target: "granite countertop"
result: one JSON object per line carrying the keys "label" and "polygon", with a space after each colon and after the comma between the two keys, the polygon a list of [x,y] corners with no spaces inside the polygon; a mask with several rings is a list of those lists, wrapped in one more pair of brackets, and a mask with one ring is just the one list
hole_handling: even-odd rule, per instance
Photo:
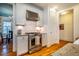
{"label": "granite countertop", "polygon": [[33,32],[28,32],[20,35],[18,34],[15,36],[28,36],[28,34],[45,34],[47,33],[43,33]]}
{"label": "granite countertop", "polygon": [[21,35],[15,35],[18,36],[29,36],[27,34],[23,34]]}

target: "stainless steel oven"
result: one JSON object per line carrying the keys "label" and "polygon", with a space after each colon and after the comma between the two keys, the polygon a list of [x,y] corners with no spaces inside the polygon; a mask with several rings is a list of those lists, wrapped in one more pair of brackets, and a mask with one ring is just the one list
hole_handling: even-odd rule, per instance
{"label": "stainless steel oven", "polygon": [[29,53],[35,52],[35,51],[39,50],[42,46],[42,41],[41,43],[42,39],[42,35],[39,33],[29,33],[28,36],[28,43]]}

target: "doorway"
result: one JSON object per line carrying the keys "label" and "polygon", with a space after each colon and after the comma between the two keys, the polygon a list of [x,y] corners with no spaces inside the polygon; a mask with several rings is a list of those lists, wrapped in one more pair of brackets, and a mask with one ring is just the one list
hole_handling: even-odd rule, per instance
{"label": "doorway", "polygon": [[12,52],[13,46],[13,31],[12,26],[13,28],[12,23],[13,17],[12,19],[13,13],[13,5],[12,4],[4,3],[0,3],[0,56],[5,56],[9,55],[10,52]]}
{"label": "doorway", "polygon": [[0,15],[1,20],[0,31],[0,55],[5,55],[3,56],[8,55],[9,51],[12,51],[13,40],[13,36],[12,23],[12,19],[11,19],[9,15],[9,17],[1,16]]}
{"label": "doorway", "polygon": [[60,34],[60,40],[63,40],[73,42],[74,40],[73,31],[74,33],[73,28],[73,10],[68,10],[66,11],[65,11],[61,13],[60,12],[59,18],[59,22]]}
{"label": "doorway", "polygon": [[8,17],[3,17],[3,21],[2,30],[3,42],[4,46],[5,44],[9,44],[12,40],[13,36],[12,33],[13,35],[12,26],[12,20]]}

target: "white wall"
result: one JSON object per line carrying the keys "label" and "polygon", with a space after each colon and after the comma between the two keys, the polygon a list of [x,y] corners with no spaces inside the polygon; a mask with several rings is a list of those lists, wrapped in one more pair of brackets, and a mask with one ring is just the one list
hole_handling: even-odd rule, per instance
{"label": "white wall", "polygon": [[[14,31],[13,36],[13,51],[16,51],[16,47],[17,49],[16,44],[17,46],[16,40],[17,30],[16,32],[17,26],[16,28],[17,23],[19,25],[25,25],[23,29],[22,33],[29,32],[34,32],[35,31],[35,27],[38,26],[43,26],[43,10],[39,8],[37,8],[37,7],[30,4],[24,4],[20,3],[22,4],[18,3],[17,4],[13,4],[13,30],[14,28],[13,33]],[[26,18],[26,10],[29,10],[35,12],[39,14],[39,21],[37,22],[27,21]]]}
{"label": "white wall", "polygon": [[77,5],[73,7],[74,11],[74,41],[78,36],[79,38],[79,5]]}
{"label": "white wall", "polygon": [[45,19],[45,23],[43,24],[47,25],[47,45],[48,47],[55,43],[59,43],[59,22],[57,13],[53,11],[49,11],[51,10],[48,8],[44,10],[45,14],[44,17],[45,17],[44,21]]}

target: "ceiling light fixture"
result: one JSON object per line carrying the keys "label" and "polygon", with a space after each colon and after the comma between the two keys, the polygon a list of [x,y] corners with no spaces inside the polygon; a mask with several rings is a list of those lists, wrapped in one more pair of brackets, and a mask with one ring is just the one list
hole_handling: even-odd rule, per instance
{"label": "ceiling light fixture", "polygon": [[67,11],[63,12],[62,11],[61,15],[67,14],[69,12]]}
{"label": "ceiling light fixture", "polygon": [[50,11],[56,12],[58,8],[56,5],[55,7],[51,8],[50,7]]}
{"label": "ceiling light fixture", "polygon": [[55,10],[59,8],[56,6],[52,8],[55,9]]}

